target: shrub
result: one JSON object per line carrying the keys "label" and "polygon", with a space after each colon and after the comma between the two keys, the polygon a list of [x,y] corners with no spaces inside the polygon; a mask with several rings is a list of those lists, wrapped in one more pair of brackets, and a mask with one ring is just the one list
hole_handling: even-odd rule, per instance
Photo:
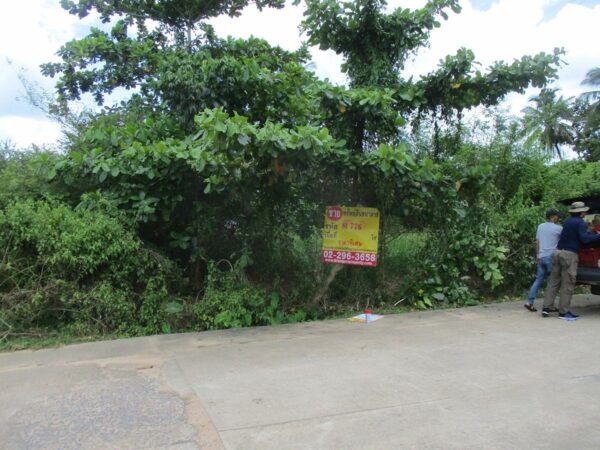
{"label": "shrub", "polygon": [[213,262],[209,266],[209,272],[206,289],[203,298],[193,306],[197,327],[201,329],[217,329],[243,327],[258,325],[268,325],[306,320],[306,314],[301,310],[290,315],[279,309],[279,295],[274,292],[270,294],[264,289],[248,282],[243,274],[243,268],[238,264],[232,267],[231,272],[221,272]]}
{"label": "shrub", "polygon": [[144,247],[142,243],[120,218],[101,211],[74,210],[63,204],[56,202],[26,200],[8,205],[4,211],[0,210],[0,306],[4,319],[15,331],[35,328],[56,329],[68,325],[78,324],[77,329],[92,333],[104,333],[141,334],[160,331],[165,318],[164,305],[169,301],[171,289],[178,275],[175,265],[159,254]]}
{"label": "shrub", "polygon": [[42,199],[51,195],[58,196],[60,191],[49,184],[47,176],[47,167],[54,164],[61,156],[54,152],[33,149],[29,150],[18,150],[4,146],[0,142],[0,209],[15,200],[34,199]]}

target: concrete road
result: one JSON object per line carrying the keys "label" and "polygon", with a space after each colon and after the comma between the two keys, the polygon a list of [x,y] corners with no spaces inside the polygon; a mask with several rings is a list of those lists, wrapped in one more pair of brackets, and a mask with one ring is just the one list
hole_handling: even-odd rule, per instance
{"label": "concrete road", "polygon": [[553,317],[546,319],[525,310],[520,302],[451,310],[395,315],[367,325],[340,320],[271,327],[153,337],[85,344],[33,352],[29,351],[0,355],[0,448],[5,449],[354,449],[534,449],[600,449],[600,296],[578,296],[572,309],[583,316],[572,323]]}

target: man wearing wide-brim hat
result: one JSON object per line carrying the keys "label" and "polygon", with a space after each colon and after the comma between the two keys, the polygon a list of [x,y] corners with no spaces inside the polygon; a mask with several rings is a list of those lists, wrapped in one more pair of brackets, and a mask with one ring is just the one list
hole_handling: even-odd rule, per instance
{"label": "man wearing wide-brim hat", "polygon": [[579,317],[569,311],[571,300],[575,288],[578,264],[578,257],[581,245],[593,242],[600,242],[600,235],[588,232],[586,224],[583,219],[589,209],[584,203],[579,201],[571,204],[569,209],[570,217],[564,223],[560,238],[552,262],[553,267],[544,299],[542,317],[548,317],[555,297],[560,287],[559,317],[565,319],[575,319]]}

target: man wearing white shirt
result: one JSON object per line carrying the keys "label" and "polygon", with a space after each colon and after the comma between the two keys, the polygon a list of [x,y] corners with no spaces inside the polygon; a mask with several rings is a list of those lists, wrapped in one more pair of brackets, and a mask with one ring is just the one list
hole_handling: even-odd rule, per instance
{"label": "man wearing white shirt", "polygon": [[523,306],[531,312],[537,311],[534,305],[538,289],[541,287],[546,277],[550,275],[552,271],[552,259],[557,247],[558,242],[562,231],[562,226],[558,225],[560,217],[560,211],[554,208],[552,208],[546,211],[546,217],[547,221],[538,226],[536,234],[536,256],[537,268],[536,277],[530,289],[528,296],[527,301]]}

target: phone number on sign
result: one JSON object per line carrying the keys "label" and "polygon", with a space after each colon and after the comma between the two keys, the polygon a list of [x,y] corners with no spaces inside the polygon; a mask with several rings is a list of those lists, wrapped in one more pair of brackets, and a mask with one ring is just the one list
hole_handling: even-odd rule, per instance
{"label": "phone number on sign", "polygon": [[377,256],[375,253],[355,252],[334,251],[330,250],[324,250],[322,254],[324,262],[342,264],[376,266],[377,260]]}

